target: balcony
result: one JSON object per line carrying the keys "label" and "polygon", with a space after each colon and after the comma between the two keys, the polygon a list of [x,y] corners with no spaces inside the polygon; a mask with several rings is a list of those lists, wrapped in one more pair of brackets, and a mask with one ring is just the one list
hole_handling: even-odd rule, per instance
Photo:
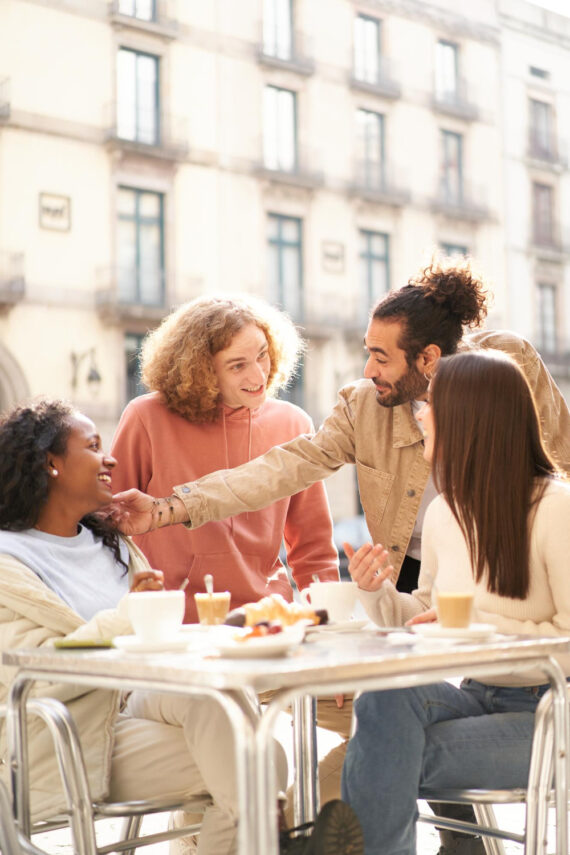
{"label": "balcony", "polygon": [[139,110],[134,104],[113,103],[106,106],[105,141],[111,149],[172,161],[182,161],[187,157],[189,150],[187,127],[186,120],[161,112]]}
{"label": "balcony", "polygon": [[555,379],[562,377],[566,378],[570,377],[570,341],[566,341],[557,336],[554,339],[542,340],[540,335],[537,340],[533,342],[535,347]]}
{"label": "balcony", "polygon": [[123,27],[154,34],[167,39],[175,39],[178,34],[178,21],[173,13],[173,6],[171,0],[154,0],[146,11],[146,5],[143,12],[138,12],[136,0],[111,0],[108,7],[109,18],[112,24],[118,27]]}
{"label": "balcony", "polygon": [[368,161],[357,161],[354,172],[354,179],[349,186],[349,195],[358,196],[373,203],[395,207],[401,207],[410,201],[410,192],[394,179],[394,170],[385,163]]}
{"label": "balcony", "polygon": [[112,266],[104,268],[99,268],[96,272],[97,285],[95,295],[96,310],[103,321],[116,324],[140,320],[149,323],[155,323],[161,320],[168,310],[166,298],[166,280],[164,268],[150,270]]}
{"label": "balcony", "polygon": [[479,108],[468,98],[468,89],[465,79],[459,78],[454,89],[438,91],[435,92],[432,99],[432,109],[439,113],[453,116],[468,121],[473,121],[478,119],[480,114]]}
{"label": "balcony", "polygon": [[0,252],[0,309],[5,311],[12,307],[23,299],[25,295],[24,253],[18,253]]}
{"label": "balcony", "polygon": [[259,63],[265,66],[289,70],[304,76],[309,76],[313,74],[315,69],[315,63],[311,55],[312,51],[310,43],[306,36],[298,32],[283,35],[278,33],[262,35],[261,41],[256,45],[256,54]]}
{"label": "balcony", "polygon": [[316,188],[324,184],[324,175],[322,171],[315,168],[314,164],[318,162],[317,155],[305,148],[297,148],[297,151],[286,156],[275,153],[267,153],[261,162],[255,162],[253,170],[258,177],[272,181],[309,189]]}
{"label": "balcony", "polygon": [[10,117],[11,106],[9,89],[10,79],[6,77],[7,78],[0,78],[0,121],[7,121]]}
{"label": "balcony", "polygon": [[564,239],[561,227],[559,223],[551,220],[543,220],[536,219],[530,225],[529,232],[531,236],[530,243],[530,247],[532,252],[546,260],[559,260],[562,255],[566,255],[570,253],[570,240]]}
{"label": "balcony", "polygon": [[390,99],[398,99],[401,95],[401,89],[393,63],[387,57],[379,56],[373,67],[362,66],[355,62],[349,77],[349,84],[352,88]]}
{"label": "balcony", "polygon": [[535,130],[531,129],[529,139],[527,153],[528,159],[535,162],[539,166],[549,166],[557,171],[568,169],[568,156],[566,150],[566,146],[557,143],[554,137],[546,138]]}
{"label": "balcony", "polygon": [[454,191],[447,187],[441,187],[439,192],[435,198],[431,200],[430,207],[433,213],[440,214],[450,219],[467,221],[476,223],[491,219],[491,214],[488,207],[482,197],[481,191],[464,186]]}
{"label": "balcony", "polygon": [[292,301],[283,303],[276,300],[273,294],[268,293],[267,298],[270,302],[278,304],[292,319],[297,324],[303,327],[306,336],[312,339],[325,340],[340,332],[345,334],[362,336],[368,322],[369,302],[367,298],[362,298],[359,293],[352,290],[348,292],[336,289],[317,290],[310,288],[294,295],[294,306]]}

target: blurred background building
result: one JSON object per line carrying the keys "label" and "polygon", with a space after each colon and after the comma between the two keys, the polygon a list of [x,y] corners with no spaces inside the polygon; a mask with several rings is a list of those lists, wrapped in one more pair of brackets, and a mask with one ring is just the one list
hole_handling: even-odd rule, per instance
{"label": "blurred background building", "polygon": [[[107,444],[127,400],[141,391],[137,375],[137,352],[144,334],[174,306],[199,294],[224,290],[256,293],[283,307],[303,329],[310,345],[302,371],[288,395],[320,422],[334,402],[337,389],[363,371],[362,341],[369,306],[389,288],[403,285],[434,249],[473,256],[492,284],[496,299],[487,325],[515,329],[538,346],[564,392],[570,393],[570,178],[564,129],[570,128],[570,19],[519,0],[211,0],[0,0],[0,410],[37,393],[70,398],[96,421]],[[328,482],[335,518],[359,511],[353,470],[348,467]]]}

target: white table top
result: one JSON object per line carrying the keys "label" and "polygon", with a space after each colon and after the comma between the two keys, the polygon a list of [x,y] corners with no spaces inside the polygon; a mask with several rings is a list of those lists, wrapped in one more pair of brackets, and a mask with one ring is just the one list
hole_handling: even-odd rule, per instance
{"label": "white table top", "polygon": [[59,650],[48,648],[6,651],[2,654],[3,664],[60,678],[67,682],[71,676],[86,683],[121,679],[184,687],[190,686],[224,690],[249,688],[258,692],[273,688],[317,687],[332,682],[357,682],[363,678],[414,672],[446,671],[467,674],[471,665],[478,672],[484,664],[490,673],[495,666],[504,673],[510,660],[553,656],[570,653],[570,638],[556,638],[521,636],[495,636],[486,641],[454,642],[446,640],[436,645],[421,638],[414,644],[394,645],[376,630],[361,630],[354,633],[321,633],[315,641],[306,641],[287,655],[274,658],[234,659],[219,657],[213,649],[202,648],[195,651],[152,653],[133,653],[116,649],[100,650]]}

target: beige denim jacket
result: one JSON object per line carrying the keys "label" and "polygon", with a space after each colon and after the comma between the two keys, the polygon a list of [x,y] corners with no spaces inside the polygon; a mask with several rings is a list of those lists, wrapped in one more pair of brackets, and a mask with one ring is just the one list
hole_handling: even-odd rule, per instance
{"label": "beige denim jacket", "polygon": [[[338,403],[314,436],[301,436],[237,468],[212,473],[194,482],[176,487],[174,491],[185,504],[190,518],[189,528],[195,528],[207,522],[258,509],[285,496],[291,495],[332,474],[346,463],[356,464],[360,498],[373,543],[381,543],[389,550],[396,580],[410,539],[431,466],[424,460],[422,435],[413,416],[410,403],[386,409],[377,404],[373,382],[364,379],[340,389]],[[558,464],[570,474],[570,414],[564,400],[537,353],[528,342],[509,332],[483,332],[467,335],[462,344],[463,349],[496,348],[511,354],[524,370],[536,398],[546,443]]]}

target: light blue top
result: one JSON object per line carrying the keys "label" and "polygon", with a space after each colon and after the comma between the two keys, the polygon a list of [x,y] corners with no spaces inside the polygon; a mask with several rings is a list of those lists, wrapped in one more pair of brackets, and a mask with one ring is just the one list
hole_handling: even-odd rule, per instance
{"label": "light blue top", "polygon": [[[0,531],[0,552],[15,557],[36,573],[41,580],[68,605],[87,621],[103,609],[115,608],[121,598],[128,590],[128,576],[125,567],[116,561],[112,551],[86,527],[80,526],[79,533],[72,537],[63,537],[32,529],[21,532]],[[121,556],[128,565],[129,555],[126,543],[120,541]]]}

